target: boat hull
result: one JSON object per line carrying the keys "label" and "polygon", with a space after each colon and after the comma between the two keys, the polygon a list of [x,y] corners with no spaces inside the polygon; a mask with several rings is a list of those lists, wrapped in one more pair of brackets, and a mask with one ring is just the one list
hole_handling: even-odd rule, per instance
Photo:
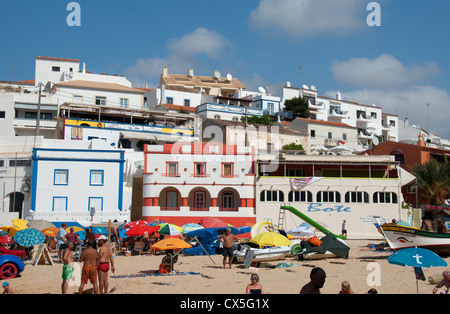
{"label": "boat hull", "polygon": [[252,262],[267,261],[273,261],[280,260],[290,255],[291,247],[288,246],[284,247],[279,247],[262,249],[248,248],[243,248],[233,255],[238,263],[243,263],[245,259],[246,253],[248,249],[254,252]]}
{"label": "boat hull", "polygon": [[396,226],[381,226],[382,233],[392,250],[397,250],[414,247],[418,247],[428,249],[436,253],[445,254],[450,254],[450,234],[441,234],[423,231],[419,229],[415,228]]}

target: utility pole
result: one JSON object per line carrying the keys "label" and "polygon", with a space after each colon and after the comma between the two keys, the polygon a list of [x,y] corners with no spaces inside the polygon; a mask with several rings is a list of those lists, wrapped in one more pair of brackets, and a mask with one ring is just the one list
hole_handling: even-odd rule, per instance
{"label": "utility pole", "polygon": [[39,89],[38,106],[37,114],[36,125],[35,136],[39,136],[40,122],[40,118],[41,100],[41,88],[42,86],[40,82],[39,85]]}

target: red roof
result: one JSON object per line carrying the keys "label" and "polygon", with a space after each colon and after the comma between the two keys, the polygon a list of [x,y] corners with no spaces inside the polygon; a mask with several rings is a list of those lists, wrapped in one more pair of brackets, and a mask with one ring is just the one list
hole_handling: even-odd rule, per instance
{"label": "red roof", "polygon": [[333,122],[329,121],[316,120],[312,119],[300,118],[296,118],[305,122],[312,123],[324,124],[328,125],[339,126],[343,127],[356,128],[344,123]]}
{"label": "red roof", "polygon": [[79,62],[79,60],[77,59],[73,59],[57,58],[49,57],[37,56],[36,59],[49,60],[62,61]]}

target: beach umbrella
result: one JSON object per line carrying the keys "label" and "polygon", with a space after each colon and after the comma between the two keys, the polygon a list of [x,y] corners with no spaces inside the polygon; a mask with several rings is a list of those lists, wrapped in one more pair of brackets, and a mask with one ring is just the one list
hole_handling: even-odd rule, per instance
{"label": "beach umbrella", "polygon": [[138,220],[136,221],[130,222],[128,223],[124,226],[122,227],[125,229],[129,229],[133,227],[141,226],[145,226],[148,225],[148,222],[143,220]]}
{"label": "beach umbrella", "polygon": [[10,235],[9,234],[9,233],[3,230],[0,230],[0,236]]}
{"label": "beach umbrella", "polygon": [[353,150],[347,147],[342,145],[343,144],[339,144],[339,145],[334,147],[328,150],[331,152],[336,153],[349,152],[353,151]]}
{"label": "beach umbrella", "polygon": [[286,237],[278,233],[274,232],[262,232],[250,240],[251,242],[259,245],[260,246],[287,246],[292,245],[292,242]]}
{"label": "beach umbrella", "polygon": [[147,225],[152,226],[158,226],[162,224],[167,223],[165,222],[160,220],[157,220],[153,221],[147,224]]}
{"label": "beach umbrella", "polygon": [[27,225],[29,221],[27,220],[16,218],[18,219],[12,219],[12,222],[13,226],[17,227],[20,230],[29,228],[27,226]]}
{"label": "beach umbrella", "polygon": [[43,243],[45,239],[45,235],[40,231],[35,229],[24,229],[17,231],[15,235],[14,236],[14,240],[20,245],[24,247],[31,247],[31,246]]}
{"label": "beach umbrella", "polygon": [[92,233],[95,235],[103,235],[108,236],[108,231],[106,227],[92,227]]}
{"label": "beach umbrella", "polygon": [[49,227],[51,228],[47,228],[40,231],[46,236],[53,237],[57,237],[58,229],[59,228],[53,227]]}
{"label": "beach umbrella", "polygon": [[77,226],[72,226],[68,227],[64,230],[69,233],[71,231],[69,230],[73,228],[74,231],[72,232],[77,233],[79,231],[86,231],[82,228]]}
{"label": "beach umbrella", "polygon": [[272,225],[272,222],[270,221],[265,220],[258,222],[252,226],[251,231],[251,236],[252,238],[256,236],[258,234],[262,232],[265,232],[266,229],[265,228],[266,225]]}
{"label": "beach umbrella", "polygon": [[134,227],[125,232],[125,235],[128,236],[139,236],[148,235],[152,233],[153,232],[157,232],[159,229],[159,227],[153,226],[136,226],[138,227]]}
{"label": "beach umbrella", "polygon": [[86,238],[86,231],[82,230],[75,232],[80,238],[80,241],[84,241]]}
{"label": "beach umbrella", "polygon": [[231,226],[219,218],[215,217],[205,217],[201,219],[201,225],[205,228],[215,228],[227,227]]}
{"label": "beach umbrella", "polygon": [[33,220],[28,222],[27,225],[28,228],[39,230],[41,231],[48,228],[54,228],[55,226],[54,224],[46,220],[38,219],[40,220]]}
{"label": "beach umbrella", "polygon": [[3,235],[5,236],[0,236],[0,243],[4,244],[8,244],[12,242],[13,240],[13,238],[8,235]]}
{"label": "beach umbrella", "polygon": [[395,265],[413,267],[416,273],[416,277],[417,293],[419,293],[418,282],[419,279],[426,280],[422,271],[422,267],[428,268],[431,267],[445,267],[448,265],[447,262],[434,252],[426,249],[414,247],[415,248],[410,248],[402,249],[394,253],[388,257],[388,262]]}
{"label": "beach umbrella", "polygon": [[7,232],[8,235],[10,236],[14,236],[16,232],[20,230],[20,229],[14,226],[2,226],[1,225],[0,230]]}
{"label": "beach umbrella", "polygon": [[193,223],[189,223],[184,225],[180,228],[182,228],[184,233],[188,233],[188,232],[196,230],[203,229],[204,227],[199,224]]}
{"label": "beach umbrella", "polygon": [[167,224],[161,224],[158,233],[164,235],[169,235],[173,236],[176,235],[180,235],[183,231],[184,230],[180,227],[173,224],[165,223]]}
{"label": "beach umbrella", "polygon": [[176,238],[166,238],[154,244],[152,247],[158,250],[163,250],[161,251],[170,250],[183,249],[192,247],[190,244],[180,239]]}
{"label": "beach umbrella", "polygon": [[309,228],[297,226],[289,230],[287,233],[289,235],[300,237],[309,237],[314,235],[314,232]]}
{"label": "beach umbrella", "polygon": [[251,227],[245,226],[240,226],[242,227],[238,227],[237,229],[239,233],[239,234],[243,234],[250,233],[251,231]]}

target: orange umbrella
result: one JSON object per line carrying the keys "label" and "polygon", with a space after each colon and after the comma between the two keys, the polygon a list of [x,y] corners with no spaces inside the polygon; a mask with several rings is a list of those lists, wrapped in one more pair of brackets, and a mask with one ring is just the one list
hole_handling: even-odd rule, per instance
{"label": "orange umbrella", "polygon": [[54,227],[49,227],[51,228],[47,228],[40,231],[46,236],[55,237],[57,237],[58,228]]}
{"label": "orange umbrella", "polygon": [[173,250],[178,249],[191,248],[192,246],[186,242],[177,238],[168,238],[163,240],[162,240],[153,245],[152,248],[153,248],[164,251],[167,250]]}

